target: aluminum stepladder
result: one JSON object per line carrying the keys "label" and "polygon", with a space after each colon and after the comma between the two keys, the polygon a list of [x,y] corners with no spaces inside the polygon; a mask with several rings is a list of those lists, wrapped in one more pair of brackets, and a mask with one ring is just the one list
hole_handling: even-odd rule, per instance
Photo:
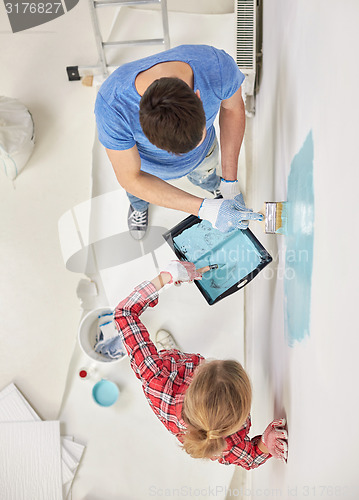
{"label": "aluminum stepladder", "polygon": [[[170,45],[168,21],[167,0],[89,0],[89,6],[95,37],[98,54],[98,63],[93,66],[70,66],[66,68],[69,81],[80,80],[86,73],[90,72],[102,75],[105,79],[109,74],[109,66],[106,59],[105,51],[106,47],[122,46],[149,45],[164,45],[165,49],[169,49]],[[116,7],[140,5],[147,5],[149,4],[159,4],[161,8],[160,12],[162,17],[163,34],[163,38],[158,38],[131,40],[103,42],[97,12],[97,8],[112,7]]]}

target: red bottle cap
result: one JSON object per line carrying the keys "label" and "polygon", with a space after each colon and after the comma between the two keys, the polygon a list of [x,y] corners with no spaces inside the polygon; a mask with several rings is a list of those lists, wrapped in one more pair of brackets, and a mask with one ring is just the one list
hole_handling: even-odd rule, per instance
{"label": "red bottle cap", "polygon": [[85,378],[87,376],[87,372],[86,370],[82,370],[79,372],[79,376],[82,378]]}

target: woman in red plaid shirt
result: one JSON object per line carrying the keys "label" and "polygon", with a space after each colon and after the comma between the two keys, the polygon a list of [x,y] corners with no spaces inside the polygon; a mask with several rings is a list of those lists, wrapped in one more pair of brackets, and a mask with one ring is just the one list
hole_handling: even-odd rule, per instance
{"label": "woman in red plaid shirt", "polygon": [[154,412],[168,430],[178,438],[186,452],[195,458],[205,458],[219,461],[224,464],[236,464],[248,469],[253,469],[264,463],[272,456],[287,461],[287,433],[285,429],[285,419],[275,420],[269,424],[262,436],[248,437],[250,426],[251,386],[247,375],[240,363],[232,360],[220,360],[206,361],[201,355],[184,353],[176,349],[158,351],[150,338],[147,330],[139,318],[148,306],[153,307],[158,303],[159,289],[172,283],[190,282],[201,277],[208,267],[196,271],[194,264],[180,261],[172,261],[153,281],[143,281],[127,298],[120,302],[115,311],[115,322],[130,358],[131,366],[136,375],[141,381],[144,393]]}

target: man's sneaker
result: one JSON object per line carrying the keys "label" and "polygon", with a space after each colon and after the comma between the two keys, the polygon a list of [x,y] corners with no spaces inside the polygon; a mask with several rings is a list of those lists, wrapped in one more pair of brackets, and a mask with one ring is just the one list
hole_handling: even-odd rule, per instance
{"label": "man's sneaker", "polygon": [[148,225],[148,208],[144,211],[138,211],[133,209],[130,204],[128,215],[128,226],[131,236],[136,240],[142,239],[145,235]]}
{"label": "man's sneaker", "polygon": [[215,199],[222,198],[223,198],[223,197],[219,188],[215,190],[214,189],[213,194]]}
{"label": "man's sneaker", "polygon": [[156,333],[155,338],[155,344],[158,350],[164,350],[179,349],[179,347],[171,334],[167,331],[163,329],[161,329]]}

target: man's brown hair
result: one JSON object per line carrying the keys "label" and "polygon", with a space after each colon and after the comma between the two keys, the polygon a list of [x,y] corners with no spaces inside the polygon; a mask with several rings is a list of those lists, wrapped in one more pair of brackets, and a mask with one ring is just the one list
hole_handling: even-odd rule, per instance
{"label": "man's brown hair", "polygon": [[171,153],[179,155],[191,151],[199,144],[202,139],[206,120],[202,102],[190,87],[182,79],[165,77],[156,80],[149,86],[141,98],[139,115],[140,117],[140,123],[144,133],[151,143],[157,147]]}

